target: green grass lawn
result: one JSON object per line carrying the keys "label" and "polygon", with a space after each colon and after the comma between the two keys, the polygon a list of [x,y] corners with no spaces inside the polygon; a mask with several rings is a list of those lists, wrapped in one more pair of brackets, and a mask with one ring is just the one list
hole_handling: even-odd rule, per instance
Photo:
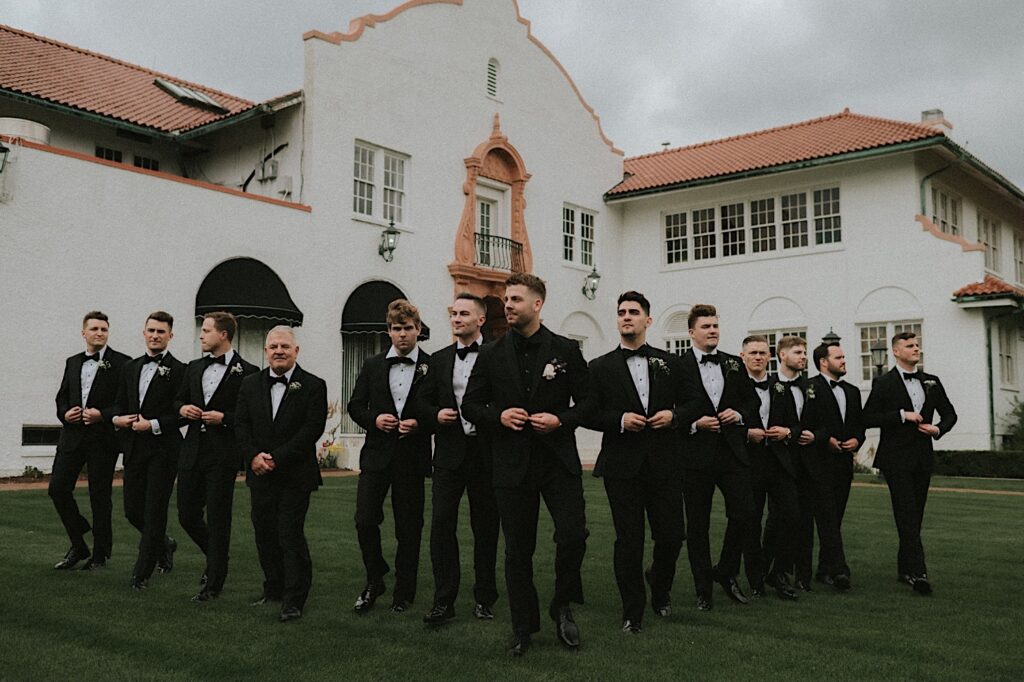
{"label": "green grass lawn", "polygon": [[[936,596],[922,599],[895,581],[896,535],[885,487],[854,488],[845,522],[845,540],[855,588],[843,595],[821,586],[792,604],[771,597],[746,607],[732,604],[718,591],[713,612],[697,613],[684,549],[673,594],[675,613],[665,622],[648,615],[640,637],[620,633],[620,604],[611,569],[613,534],[603,487],[588,475],[586,489],[590,536],[584,570],[587,604],[576,609],[583,645],[577,654],[560,650],[547,623],[525,660],[510,660],[504,652],[510,629],[505,598],[498,601],[496,621],[483,624],[472,619],[467,521],[463,521],[463,586],[454,623],[438,631],[426,631],[420,619],[431,603],[432,585],[425,528],[418,599],[412,612],[397,617],[387,612],[390,592],[371,615],[359,618],[350,609],[364,581],[353,524],[356,478],[332,478],[314,497],[306,527],[314,563],[314,587],[302,621],[279,625],[276,609],[248,607],[262,585],[248,515],[248,491],[238,487],[231,573],[222,599],[208,604],[191,604],[203,558],[173,520],[169,529],[180,545],[173,573],[155,576],[148,591],[136,594],[127,587],[137,534],[116,512],[114,557],[104,572],[56,572],[50,567],[66,551],[66,540],[45,491],[6,492],[0,498],[0,595],[0,680],[304,680],[309,679],[586,680],[1020,680],[1024,675],[1021,567],[1024,556],[1024,498],[1008,496],[933,492],[926,517],[925,543]],[[543,606],[551,595],[553,580],[552,528],[543,513],[535,575]],[[713,541],[719,547],[724,515],[719,498]],[[384,528],[388,557],[394,556],[390,518]],[[115,511],[121,507],[120,488],[115,489]]]}

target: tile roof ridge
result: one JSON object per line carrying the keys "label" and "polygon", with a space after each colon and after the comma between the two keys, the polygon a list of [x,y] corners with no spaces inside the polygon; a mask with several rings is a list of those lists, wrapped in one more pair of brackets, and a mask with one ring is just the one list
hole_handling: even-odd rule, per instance
{"label": "tile roof ridge", "polygon": [[0,31],[6,31],[63,49],[72,51],[86,56],[98,58],[111,63],[138,71],[188,87],[198,89],[206,93],[225,97],[240,103],[244,103],[251,107],[256,102],[208,86],[192,82],[182,78],[154,70],[107,55],[73,45],[45,36],[40,35],[8,25],[0,23]]}

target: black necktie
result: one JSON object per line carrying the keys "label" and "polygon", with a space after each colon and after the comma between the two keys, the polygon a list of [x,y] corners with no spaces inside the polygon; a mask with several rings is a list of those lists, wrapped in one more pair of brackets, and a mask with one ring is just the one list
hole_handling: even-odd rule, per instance
{"label": "black necktie", "polygon": [[465,360],[469,353],[475,353],[479,351],[479,343],[475,341],[468,346],[460,347],[456,347],[456,353],[460,360]]}
{"label": "black necktie", "polygon": [[830,388],[834,388],[840,385],[839,381],[828,380],[828,381]]}
{"label": "black necktie", "polygon": [[701,360],[701,364],[713,363],[714,364],[720,364],[720,358],[717,353],[713,354],[705,354]]}
{"label": "black necktie", "polygon": [[142,364],[145,365],[149,363],[159,363],[163,361],[164,355],[163,354],[159,354],[155,356],[151,356],[147,355],[144,360]]}
{"label": "black necktie", "polygon": [[270,375],[270,381],[271,385],[278,383],[284,385],[288,385],[288,379],[286,375],[277,376],[273,375]]}
{"label": "black necktie", "polygon": [[387,360],[389,366],[393,366],[397,364],[406,364],[411,365],[415,364],[412,358],[405,356],[394,356],[392,357],[388,357]]}
{"label": "black necktie", "polygon": [[769,387],[769,383],[767,379],[763,381],[753,381],[753,384],[756,389],[767,391]]}
{"label": "black necktie", "polygon": [[101,356],[100,352],[97,352],[93,354],[83,353],[85,361],[94,360],[92,361],[101,362]]}
{"label": "black necktie", "polygon": [[226,354],[221,354],[223,355],[215,357],[211,355],[207,356],[207,360],[208,364],[217,364],[226,365]]}
{"label": "black necktie", "polygon": [[635,356],[648,357],[649,355],[648,349],[646,345],[644,345],[637,349],[629,349],[624,347],[620,347],[620,349],[626,359],[628,359]]}

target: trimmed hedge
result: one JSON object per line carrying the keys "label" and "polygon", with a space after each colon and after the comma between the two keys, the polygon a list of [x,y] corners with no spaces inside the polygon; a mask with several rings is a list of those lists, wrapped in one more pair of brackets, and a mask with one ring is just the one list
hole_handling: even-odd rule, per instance
{"label": "trimmed hedge", "polygon": [[991,451],[978,450],[974,451],[935,451],[934,475],[997,478],[1024,478],[1024,451]]}

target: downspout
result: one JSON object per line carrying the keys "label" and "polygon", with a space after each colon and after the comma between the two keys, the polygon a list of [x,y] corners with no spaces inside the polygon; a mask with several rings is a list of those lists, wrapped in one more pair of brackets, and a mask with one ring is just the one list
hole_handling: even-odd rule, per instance
{"label": "downspout", "polygon": [[950,163],[924,176],[920,182],[919,188],[920,200],[920,215],[924,216],[928,215],[927,211],[925,185],[926,182],[933,177],[967,160],[962,152],[958,152],[957,158]]}

